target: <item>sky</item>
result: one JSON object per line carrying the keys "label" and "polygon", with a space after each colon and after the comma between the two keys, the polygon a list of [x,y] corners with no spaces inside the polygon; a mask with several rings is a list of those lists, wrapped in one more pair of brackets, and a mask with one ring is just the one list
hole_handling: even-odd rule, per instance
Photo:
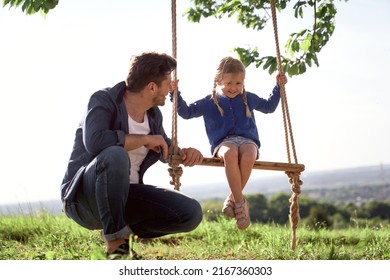
{"label": "sky", "polygon": [[[147,51],[172,53],[170,1],[86,0],[64,0],[44,18],[39,14],[27,16],[19,9],[0,8],[0,117],[1,127],[0,150],[1,157],[0,180],[0,204],[60,199],[60,185],[65,172],[72,146],[75,132],[90,95],[101,88],[112,86],[126,77],[131,56]],[[305,172],[384,164],[390,164],[390,93],[387,83],[390,61],[390,17],[390,2],[386,0],[352,0],[348,2],[335,1],[338,10],[335,31],[327,46],[318,54],[320,67],[312,67],[302,76],[289,78],[286,90],[299,164],[305,164]],[[189,103],[198,100],[211,92],[213,76],[219,60],[226,55],[236,56],[231,50],[238,46],[258,46],[261,55],[275,55],[275,46],[271,22],[262,32],[247,30],[232,19],[204,19],[199,23],[191,23],[181,16],[190,5],[190,0],[177,1],[177,41],[178,77],[183,98]],[[281,106],[272,114],[255,113],[262,144],[260,160],[287,162]],[[178,118],[178,139],[180,147],[197,147],[206,157],[211,156],[202,118],[187,120]],[[224,168],[197,166],[183,169],[182,188],[201,184],[225,181]],[[267,98],[275,83],[275,76],[254,67],[248,67],[245,81],[246,89]],[[285,12],[278,14],[279,39],[282,51],[289,34],[297,31],[304,26]],[[169,187],[168,166],[159,162],[146,173],[145,182]],[[165,131],[171,136],[172,105],[168,99],[163,108]],[[275,175],[274,171],[253,170],[251,179]]]}

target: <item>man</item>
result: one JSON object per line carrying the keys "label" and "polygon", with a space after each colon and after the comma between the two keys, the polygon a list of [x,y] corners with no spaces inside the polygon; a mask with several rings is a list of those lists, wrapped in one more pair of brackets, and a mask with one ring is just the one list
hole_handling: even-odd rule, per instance
{"label": "man", "polygon": [[[166,162],[171,141],[167,136],[162,125],[162,114],[158,107],[164,105],[167,94],[172,90],[171,72],[176,68],[176,60],[169,55],[152,52],[132,57],[132,62],[126,81],[121,82],[113,87],[95,92],[89,100],[87,111],[76,132],[74,144],[67,170],[61,186],[61,195],[66,215],[82,226],[89,229],[102,229],[102,235],[106,245],[107,254],[118,253],[127,254],[129,250],[128,239],[131,232],[142,238],[152,238],[174,233],[191,231],[198,226],[202,218],[201,208],[198,202],[177,191],[144,184],[143,177],[147,169],[159,160]],[[203,156],[198,150],[191,148],[180,150],[184,166],[191,166],[201,163]]]}

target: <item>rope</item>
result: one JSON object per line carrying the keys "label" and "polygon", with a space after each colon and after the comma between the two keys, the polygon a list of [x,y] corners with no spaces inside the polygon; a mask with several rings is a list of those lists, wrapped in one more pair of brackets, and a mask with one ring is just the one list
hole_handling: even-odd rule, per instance
{"label": "rope", "polygon": [[301,173],[297,172],[286,172],[289,178],[289,183],[291,184],[292,194],[289,200],[290,204],[290,210],[289,217],[290,223],[292,230],[292,237],[291,248],[294,252],[296,245],[296,231],[299,223],[300,217],[298,199],[298,197],[301,192],[301,188],[302,182],[299,177]]}
{"label": "rope", "polygon": [[[172,179],[170,182],[171,185],[174,185],[174,190],[180,190],[181,183],[180,182],[180,178],[182,174],[182,169],[177,162],[172,160],[172,157],[177,157],[181,154],[178,145],[177,126],[178,128],[177,121],[177,104],[178,100],[177,93],[177,88],[173,93],[173,98],[172,121],[172,139],[171,137],[172,142],[171,146],[169,164],[170,168],[168,170],[170,175]],[[172,32],[172,56],[177,59],[177,39],[176,16],[176,0],[171,0]],[[173,80],[176,81],[177,79],[177,68],[173,72]]]}
{"label": "rope", "polygon": [[[292,129],[292,126],[290,118],[288,105],[286,96],[285,85],[279,85],[280,89],[282,104],[283,118],[284,122],[286,142],[286,146],[288,157],[288,162],[291,163],[290,148],[290,143],[292,148],[295,163],[298,163],[295,146]],[[281,73],[283,72],[282,67],[279,42],[278,35],[277,19],[276,12],[275,0],[270,0],[272,16],[274,32],[277,60],[277,64],[278,72]]]}
{"label": "rope", "polygon": [[[300,186],[303,184],[299,177],[301,172],[286,172],[287,176],[289,177],[289,181],[291,185],[292,194],[289,200],[290,204],[290,210],[289,217],[292,230],[292,238],[291,249],[295,251],[296,243],[296,231],[300,218],[299,214],[299,210],[298,197],[301,192]],[[296,164],[298,163],[295,146],[288,106],[286,94],[285,87],[284,85],[279,85],[280,89],[282,104],[283,119],[285,134],[288,162],[291,163],[290,144],[292,149],[294,159]],[[282,67],[279,43],[275,0],[270,0],[275,41],[276,48],[277,62],[277,66],[279,74],[283,72]]]}

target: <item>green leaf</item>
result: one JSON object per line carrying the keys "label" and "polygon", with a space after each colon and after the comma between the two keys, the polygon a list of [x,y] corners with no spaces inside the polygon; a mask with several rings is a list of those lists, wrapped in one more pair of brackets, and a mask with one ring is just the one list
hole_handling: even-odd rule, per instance
{"label": "green leaf", "polygon": [[316,54],[311,54],[314,56],[312,58],[318,68],[319,64],[318,59]]}
{"label": "green leaf", "polygon": [[327,6],[322,6],[317,13],[317,17],[322,18],[325,16],[328,10]]}
{"label": "green leaf", "polygon": [[41,5],[43,4],[43,0],[35,0],[32,4],[33,9],[37,12],[41,9]]}
{"label": "green leaf", "polygon": [[4,7],[9,3],[10,3],[11,0],[3,0],[3,7]]}
{"label": "green leaf", "polygon": [[297,52],[298,52],[300,48],[300,44],[299,44],[298,40],[295,39],[292,43],[291,48],[292,51]]}
{"label": "green leaf", "polygon": [[312,36],[313,35],[309,34],[308,35],[302,42],[300,46],[300,48],[303,52],[307,52],[309,49],[311,45],[312,40]]}
{"label": "green leaf", "polygon": [[273,74],[277,69],[277,63],[276,58],[274,58],[271,63],[270,66],[268,73],[269,71],[269,74]]}
{"label": "green leaf", "polygon": [[286,51],[288,48],[289,50],[292,40],[291,36],[290,39],[289,37],[286,43],[285,46]]}
{"label": "green leaf", "polygon": [[302,74],[306,72],[306,66],[305,62],[301,62],[299,65],[299,74]]}
{"label": "green leaf", "polygon": [[[22,6],[22,11],[25,12],[30,6],[30,0],[25,0],[25,1]],[[27,14],[29,13],[27,12],[26,12]]]}
{"label": "green leaf", "polygon": [[312,57],[313,57],[311,53],[307,53],[305,57],[305,61],[310,68],[312,65]]}
{"label": "green leaf", "polygon": [[299,72],[299,65],[297,64],[293,64],[292,66],[287,69],[288,70],[288,74],[291,76],[297,75]]}
{"label": "green leaf", "polygon": [[274,57],[270,56],[266,57],[267,60],[263,66],[263,68],[264,70],[268,68],[272,64],[274,59],[276,60]]}
{"label": "green leaf", "polygon": [[300,31],[297,33],[297,36],[303,36],[308,30],[309,29],[304,29]]}
{"label": "green leaf", "polygon": [[[11,5],[15,5],[17,7],[22,3],[23,3],[24,0],[23,0],[17,0],[12,2],[15,2]],[[25,0],[27,2],[29,2],[29,0]]]}

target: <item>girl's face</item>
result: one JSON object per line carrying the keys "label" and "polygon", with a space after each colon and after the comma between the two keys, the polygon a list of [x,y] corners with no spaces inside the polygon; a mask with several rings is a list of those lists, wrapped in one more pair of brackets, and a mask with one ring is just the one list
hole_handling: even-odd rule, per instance
{"label": "girl's face", "polygon": [[230,98],[234,98],[235,97],[243,92],[244,80],[244,73],[230,73],[226,74],[223,74],[222,79],[216,81],[219,87],[222,94]]}

